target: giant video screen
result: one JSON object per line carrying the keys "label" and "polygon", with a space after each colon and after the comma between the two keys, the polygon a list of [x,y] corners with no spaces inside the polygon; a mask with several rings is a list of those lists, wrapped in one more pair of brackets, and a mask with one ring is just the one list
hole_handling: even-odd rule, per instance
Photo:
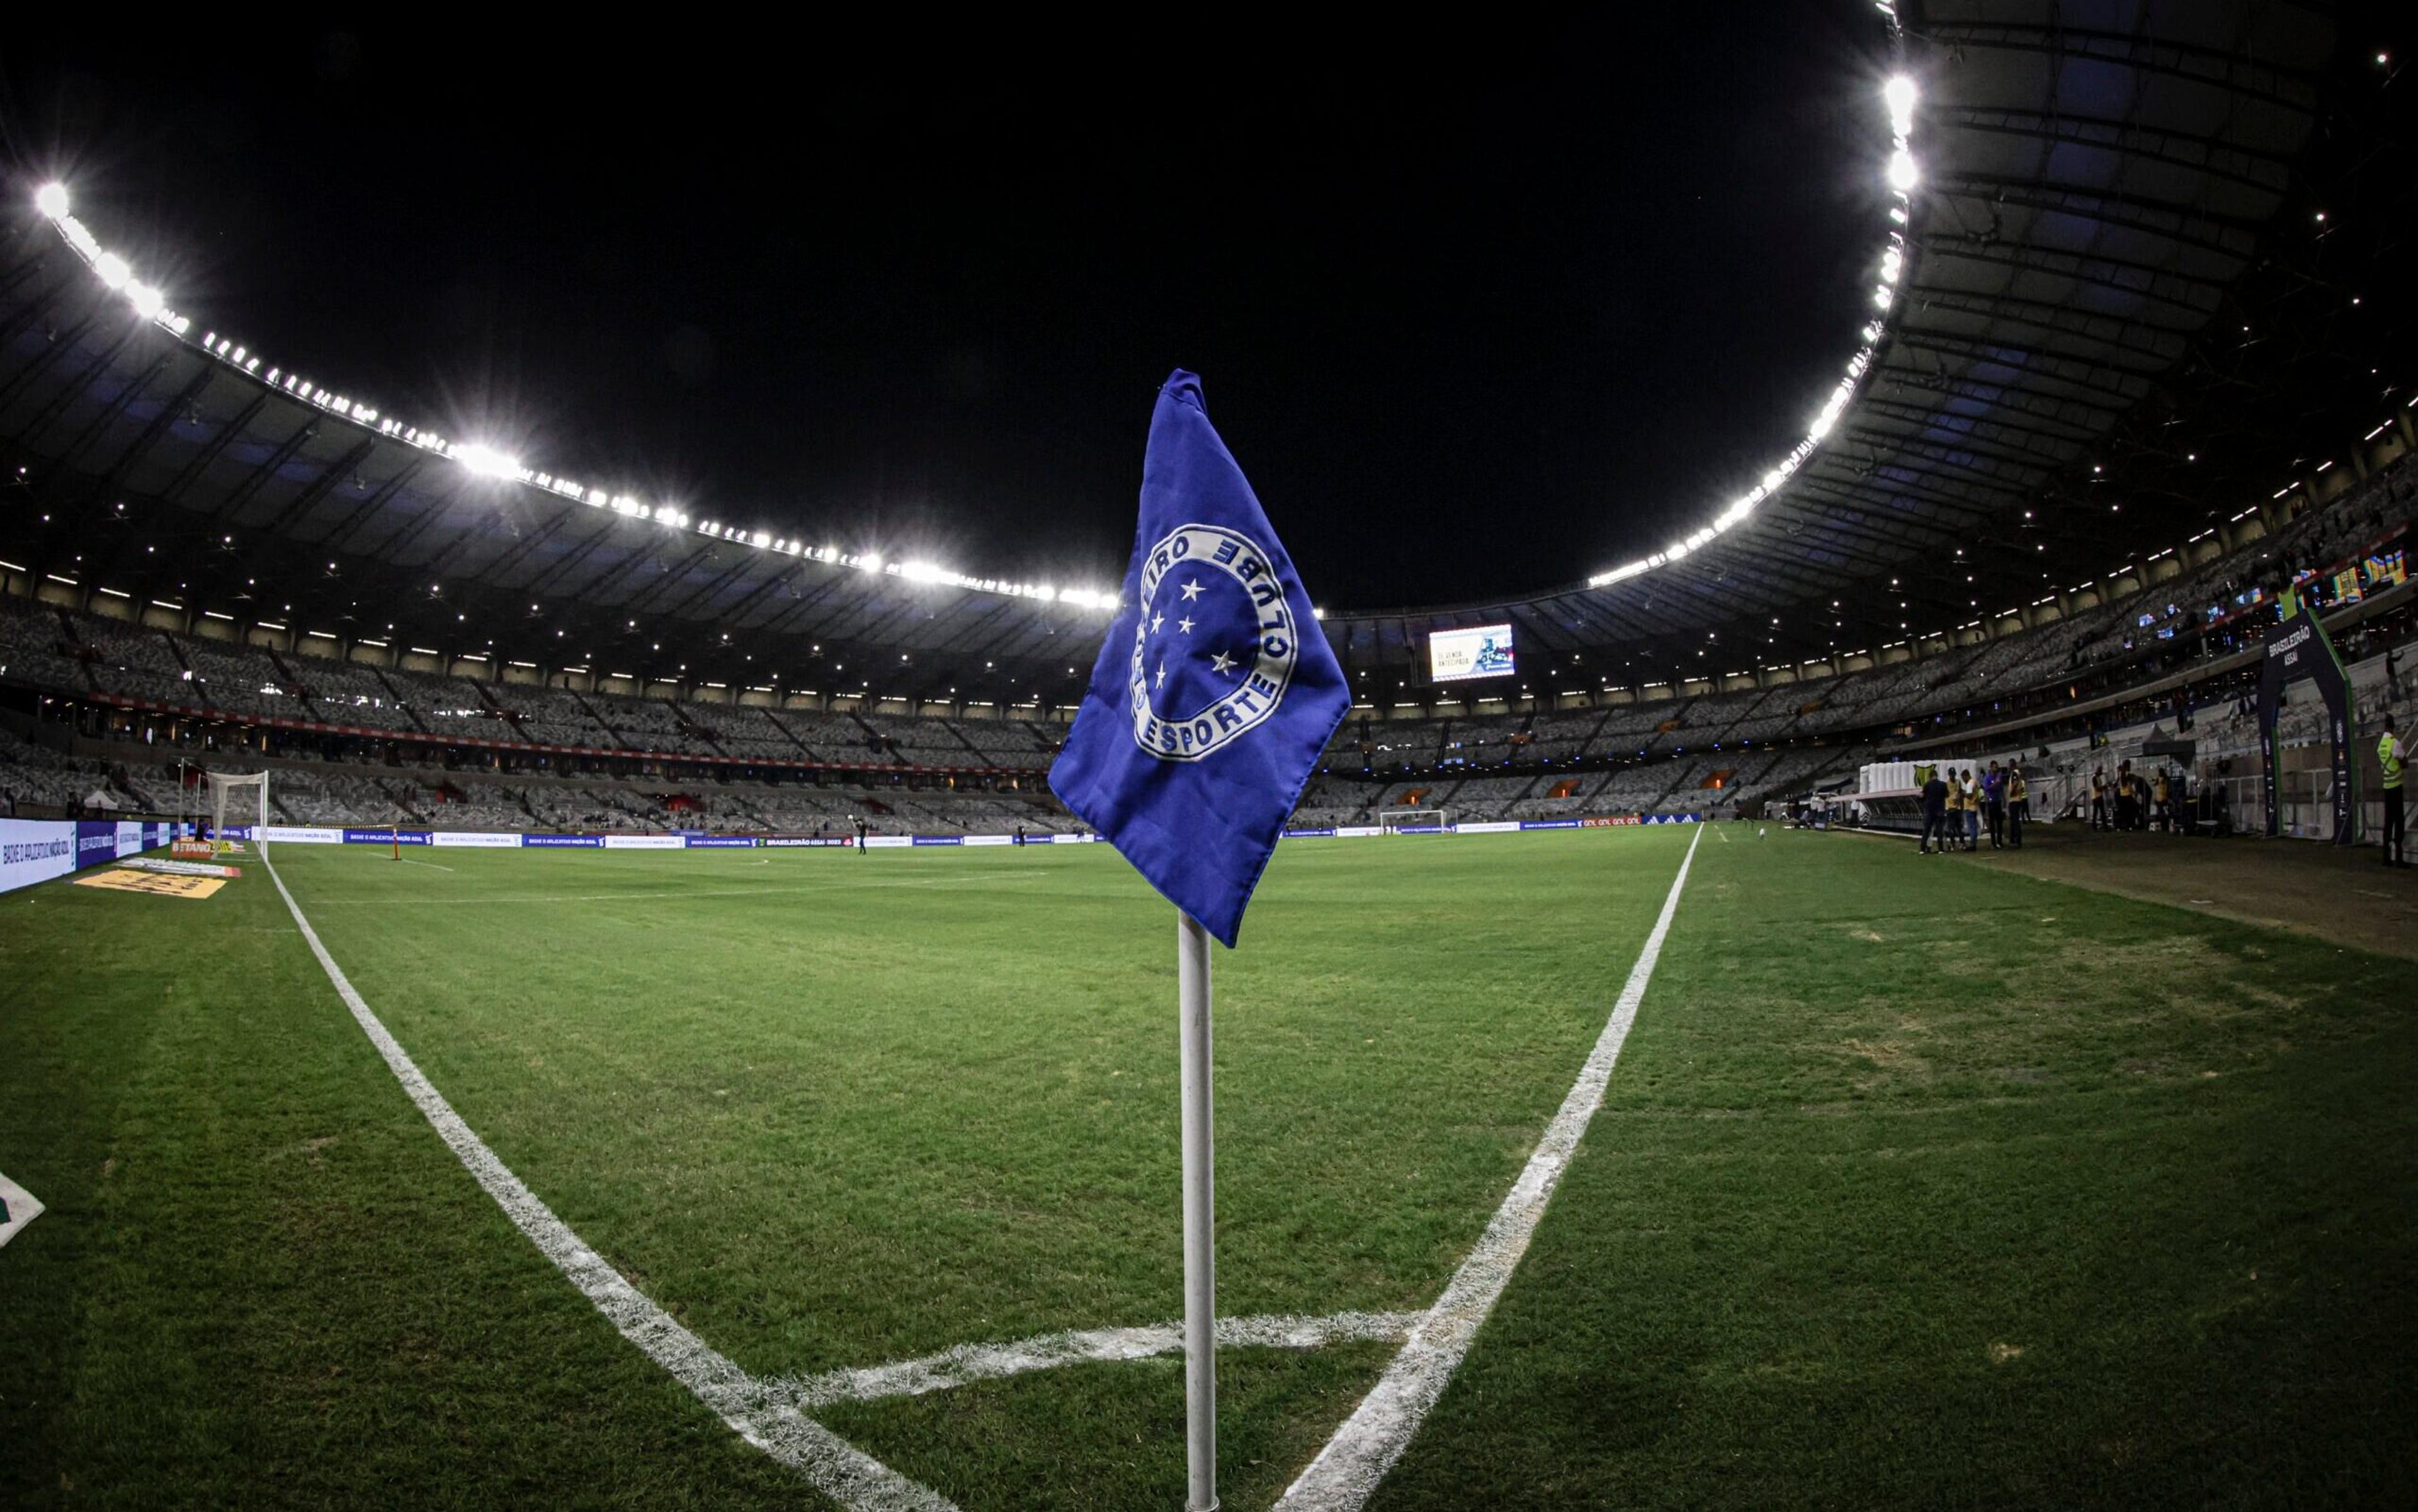
{"label": "giant video screen", "polygon": [[1437,683],[1511,675],[1515,672],[1512,627],[1506,623],[1462,629],[1433,631],[1430,641],[1431,680]]}

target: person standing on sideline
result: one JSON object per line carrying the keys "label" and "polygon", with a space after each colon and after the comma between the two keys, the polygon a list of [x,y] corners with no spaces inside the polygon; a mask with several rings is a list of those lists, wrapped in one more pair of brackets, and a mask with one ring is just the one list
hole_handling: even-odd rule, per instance
{"label": "person standing on sideline", "polygon": [[2108,829],[2110,817],[2108,810],[2105,773],[2103,765],[2094,767],[2089,783],[2090,803],[2090,828],[2095,831]]}
{"label": "person standing on sideline", "polygon": [[2384,863],[2390,866],[2405,866],[2410,863],[2403,859],[2404,829],[2403,768],[2405,756],[2402,744],[2395,732],[2395,718],[2389,712],[2384,716],[2383,732],[2377,746],[2382,779],[2384,816],[2382,845]]}
{"label": "person standing on sideline", "polygon": [[867,828],[866,822],[861,815],[851,816],[856,834],[856,847],[861,856],[866,853],[867,848],[866,845]]}
{"label": "person standing on sideline", "polygon": [[2023,821],[2028,816],[2028,784],[2020,766],[2011,765],[2008,771],[2006,785],[2008,842],[2009,848],[2022,848]]}
{"label": "person standing on sideline", "polygon": [[2153,828],[2171,832],[2173,828],[2170,781],[2165,768],[2162,763],[2155,771],[2152,783]]}
{"label": "person standing on sideline", "polygon": [[1950,787],[1934,768],[1921,788],[1921,831],[1918,854],[1935,854],[1934,841],[1936,836],[1939,851],[1946,848],[1946,807]]}
{"label": "person standing on sideline", "polygon": [[2006,772],[1995,759],[1990,763],[1983,780],[1983,800],[1991,847],[1996,849],[2004,848],[2006,822]]}
{"label": "person standing on sideline", "polygon": [[1982,818],[1982,791],[1971,769],[1966,769],[1963,774],[1963,786],[1965,833],[1965,848],[1970,853],[1978,850]]}

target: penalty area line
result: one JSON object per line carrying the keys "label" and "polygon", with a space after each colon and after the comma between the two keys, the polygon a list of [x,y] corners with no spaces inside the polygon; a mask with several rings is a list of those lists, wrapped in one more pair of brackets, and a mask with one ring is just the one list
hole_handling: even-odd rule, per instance
{"label": "penalty area line", "polygon": [[308,946],[352,1015],[433,1128],[511,1220],[625,1337],[672,1375],[747,1442],[801,1474],[818,1490],[856,1512],[956,1512],[952,1502],[892,1470],[788,1404],[772,1398],[756,1380],[664,1312],[586,1244],[493,1153],[432,1085],[345,977],[286,888],[264,843],[257,852]]}
{"label": "penalty area line", "polygon": [[1654,970],[1703,832],[1697,830],[1660,913],[1592,1053],[1523,1170],[1477,1243],[1366,1397],[1276,1504],[1279,1512],[1357,1512],[1402,1454],[1440,1396],[1513,1275],[1602,1096]]}

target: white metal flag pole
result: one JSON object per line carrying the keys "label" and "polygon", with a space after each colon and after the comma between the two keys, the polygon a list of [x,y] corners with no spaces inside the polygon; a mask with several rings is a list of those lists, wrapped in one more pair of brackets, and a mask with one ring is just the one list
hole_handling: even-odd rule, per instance
{"label": "white metal flag pole", "polygon": [[1218,1505],[1216,1486],[1215,1249],[1210,938],[1203,926],[1178,909],[1178,951],[1180,1000],[1181,1114],[1187,1457],[1187,1512],[1213,1512]]}

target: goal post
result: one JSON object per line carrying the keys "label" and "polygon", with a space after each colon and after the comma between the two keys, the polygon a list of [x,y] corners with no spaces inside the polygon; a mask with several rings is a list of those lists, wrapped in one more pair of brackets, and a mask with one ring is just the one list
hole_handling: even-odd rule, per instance
{"label": "goal post", "polygon": [[1454,833],[1450,811],[1440,808],[1409,807],[1379,809],[1375,816],[1379,827],[1385,833]]}
{"label": "goal post", "polygon": [[210,836],[215,848],[224,853],[230,847],[225,833],[229,823],[251,827],[255,845],[263,839],[268,821],[268,771],[241,775],[207,772],[210,788],[212,819]]}

